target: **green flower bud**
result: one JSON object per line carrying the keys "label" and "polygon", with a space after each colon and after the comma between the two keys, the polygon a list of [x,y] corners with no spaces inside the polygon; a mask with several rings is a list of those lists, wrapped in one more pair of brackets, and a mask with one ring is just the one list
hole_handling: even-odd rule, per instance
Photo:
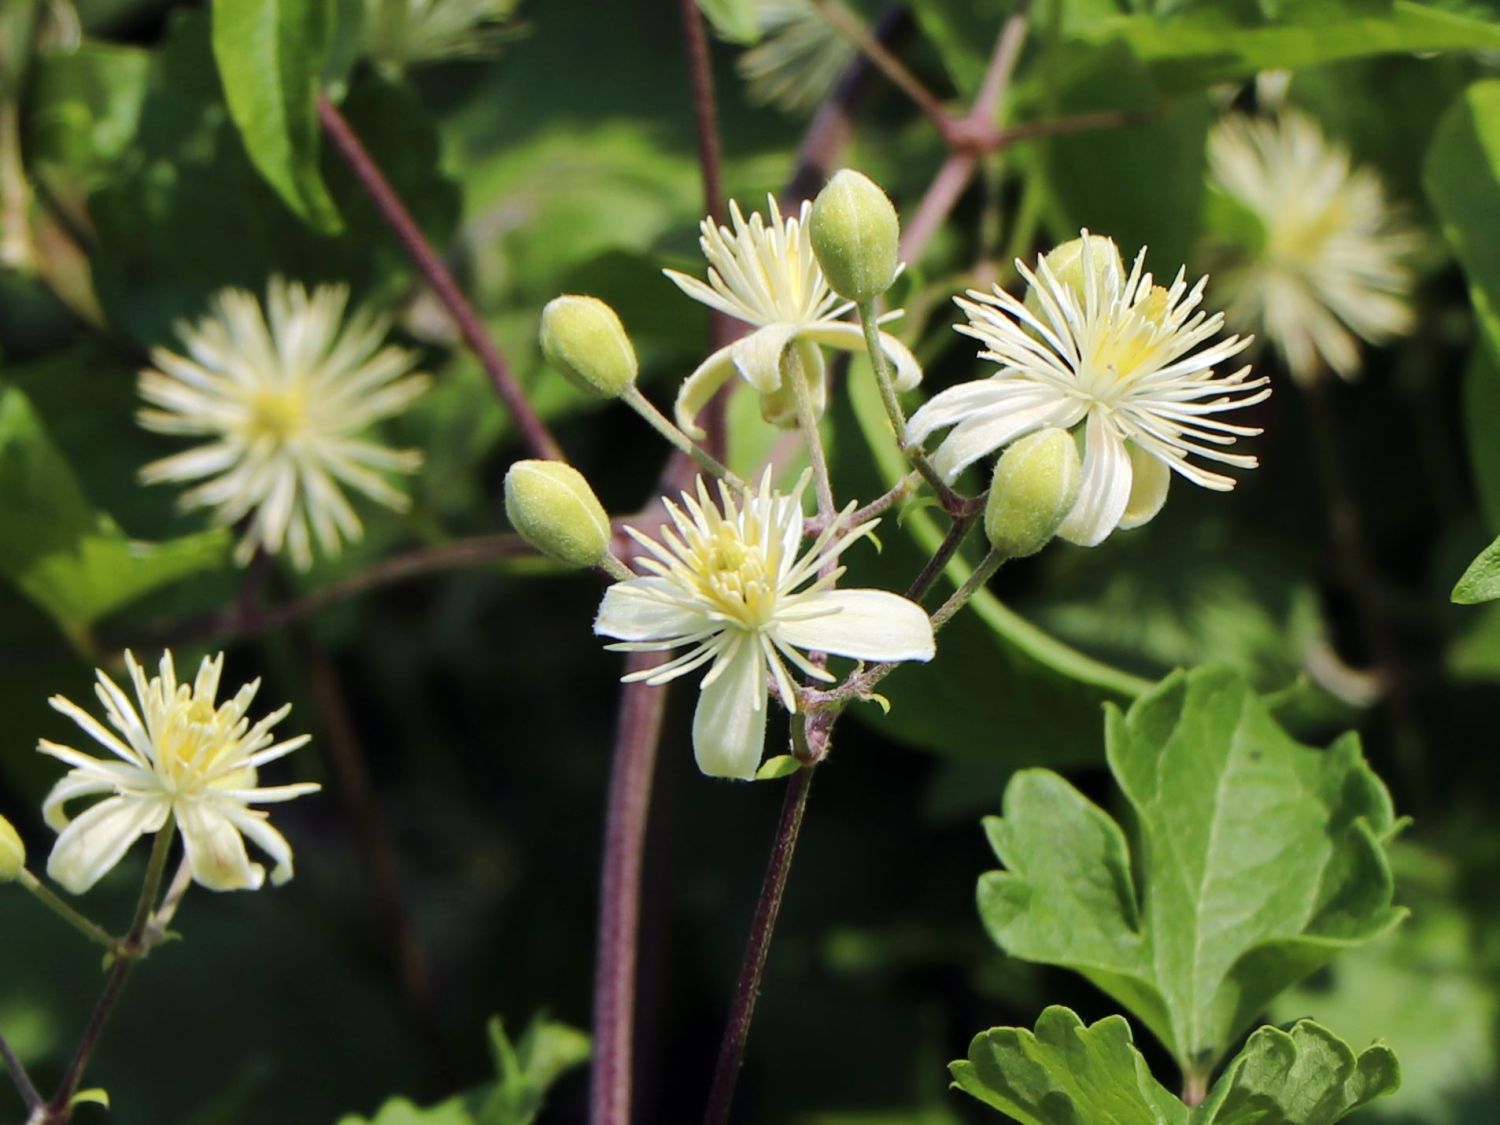
{"label": "green flower bud", "polygon": [[551,558],[573,567],[589,567],[599,564],[608,553],[612,532],[608,516],[586,480],[577,470],[560,461],[524,460],[512,465],[505,478],[505,510],[510,523],[530,544]]}
{"label": "green flower bud", "polygon": [[543,309],[540,331],[541,347],[549,363],[580,389],[605,397],[617,397],[634,385],[638,372],[638,362],[632,345],[618,316],[608,304],[591,296],[565,295],[551,300]]}
{"label": "green flower bud", "polygon": [[898,270],[899,222],[893,204],[879,186],[859,172],[845,169],[836,173],[816,198],[810,214],[809,231],[813,251],[833,291],[848,299],[859,302],[869,301],[890,287]]}
{"label": "green flower bud", "polygon": [[[1096,234],[1070,240],[1061,244],[1043,256],[1037,266],[1044,264],[1060,284],[1071,290],[1081,303],[1084,285],[1085,251],[1090,259],[1096,275],[1101,275],[1112,266],[1124,276],[1124,264],[1118,248],[1112,239]],[[1025,300],[1025,307],[1045,323],[1046,318],[1033,290],[1029,291]]]}
{"label": "green flower bud", "polygon": [[7,819],[0,815],[0,883],[15,881],[24,869],[26,862],[26,851],[24,843],[15,829]]}
{"label": "green flower bud", "polygon": [[1036,554],[1051,540],[1077,500],[1081,479],[1081,463],[1075,439],[1066,431],[1050,427],[1027,435],[1008,445],[997,464],[984,517],[985,532],[992,545],[1011,559]]}

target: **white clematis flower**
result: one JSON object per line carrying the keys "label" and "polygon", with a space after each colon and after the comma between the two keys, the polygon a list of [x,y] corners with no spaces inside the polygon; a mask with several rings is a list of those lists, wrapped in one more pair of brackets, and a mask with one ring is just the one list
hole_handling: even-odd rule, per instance
{"label": "white clematis flower", "polygon": [[1057,534],[1079,545],[1095,546],[1116,529],[1143,525],[1163,507],[1172,471],[1201,486],[1221,491],[1233,488],[1234,480],[1188,459],[1192,457],[1248,468],[1257,465],[1254,457],[1225,451],[1238,437],[1259,434],[1260,429],[1223,422],[1212,415],[1261,401],[1270,393],[1265,377],[1248,378],[1249,368],[1218,378],[1213,367],[1249,346],[1249,340],[1233,337],[1194,351],[1220,331],[1224,314],[1197,310],[1207,278],[1188,289],[1181,270],[1169,289],[1157,286],[1143,269],[1144,249],[1127,275],[1113,241],[1083,231],[1080,252],[1061,280],[1043,258],[1035,272],[1016,262],[1031,294],[1026,304],[997,287],[992,294],[973,291],[956,301],[971,321],[956,328],[985,345],[980,355],[1001,366],[993,376],[944,390],[910,418],[907,439],[919,443],[938,429],[953,427],[931,458],[935,468],[949,481],[982,456],[1040,428],[1079,429],[1084,452],[1079,497]]}
{"label": "white clematis flower", "polygon": [[700,477],[696,497],[683,493],[681,506],[667,502],[673,526],[660,528],[659,542],[626,528],[646,552],[637,563],[647,574],[614,584],[606,593],[593,628],[597,634],[619,639],[612,651],[663,651],[688,645],[689,650],[659,667],[625,677],[657,686],[708,664],[694,720],[693,739],[698,766],[711,777],[754,778],[763,751],[768,695],[773,685],[786,708],[796,711],[796,696],[788,665],[815,680],[829,682],[835,678],[802,655],[805,650],[875,661],[930,660],[936,647],[927,612],[904,597],[874,589],[832,589],[843,568],[832,565],[851,544],[870,533],[878,520],[847,528],[838,520],[802,552],[804,521],[800,499],[808,477],[789,496],[772,492],[768,470],[757,492],[738,499],[722,482],[717,505]]}
{"label": "white clematis flower", "polygon": [[[114,757],[100,760],[72,748],[41,739],[37,749],[73,767],[44,800],[46,823],[60,833],[48,860],[48,876],[73,893],[82,894],[114,867],[139,837],[161,831],[171,817],[180,831],[194,881],[211,890],[259,889],[265,878],[264,868],[248,859],[243,837],[249,837],[276,862],[270,879],[278,885],[293,877],[292,853],[287,840],[269,824],[267,813],[250,805],[286,801],[321,789],[318,784],[304,783],[265,788],[257,786],[259,768],[303,746],[310,738],[306,734],[277,742],[270,730],[291,711],[288,704],[251,724],[245,715],[259,687],[258,679],[221,704],[216,702],[224,657],[204,658],[193,683],[178,683],[170,651],[161,657],[159,675],[150,679],[128,651],[125,658],[140,710],[102,670],[97,673],[96,694],[103,705],[108,727],[61,695],[49,701]],[[108,794],[73,820],[64,805],[77,798]]]}
{"label": "white clematis flower", "polygon": [[[677,426],[699,440],[705,435],[693,420],[723,384],[737,373],[761,394],[761,412],[769,423],[796,425],[796,401],[792,388],[784,383],[783,355],[793,347],[819,417],[827,400],[821,344],[863,353],[865,341],[859,324],[841,319],[854,307],[831,291],[815,256],[805,229],[812,205],[804,200],[796,218],[783,218],[775,198],[768,196],[769,224],[758,212],[745,219],[736,201],[730,203],[732,228],[716,226],[710,217],[702,220],[700,244],[709,263],[708,283],[673,270],[663,271],[686,295],[730,317],[757,326],[753,332],[712,354],[684,381],[675,404]],[[922,370],[909,349],[892,335],[880,333],[881,345],[893,365],[896,390],[909,390],[920,382]],[[896,309],[881,316],[882,323],[901,314]]]}
{"label": "white clematis flower", "polygon": [[1228,318],[1233,327],[1260,330],[1282,355],[1291,374],[1302,383],[1328,368],[1347,380],[1362,366],[1358,340],[1380,343],[1410,331],[1416,321],[1408,299],[1414,280],[1406,261],[1419,245],[1415,232],[1399,224],[1374,171],[1353,167],[1349,151],[1328,141],[1316,123],[1298,112],[1285,111],[1271,120],[1235,115],[1217,125],[1209,137],[1210,184],[1257,219],[1261,237],[1257,247],[1220,248],[1225,261],[1214,287],[1228,299]]}
{"label": "white clematis flower", "polygon": [[366,311],[344,319],[348,289],[322,285],[312,292],[274,277],[270,283],[265,314],[254,294],[232,288],[215,295],[209,315],[194,325],[178,325],[188,357],[158,348],[151,353],[156,368],[141,372],[138,390],[151,407],[137,414],[143,427],[161,433],[209,438],[205,444],[145,466],[140,473],[144,483],[202,481],[179,498],[183,509],[210,508],[217,523],[228,525],[250,517],[234,558],[244,566],[259,548],[274,555],[286,547],[299,570],[311,567],[313,540],[328,556],[362,535],[362,526],[340,487],[346,485],[393,509],[404,510],[409,500],[384,479],[382,472],[414,472],[423,460],[417,451],[396,451],[355,435],[375,421],[401,411],[428,388],[427,376],[409,374],[416,357],[402,348],[382,345],[388,324]]}

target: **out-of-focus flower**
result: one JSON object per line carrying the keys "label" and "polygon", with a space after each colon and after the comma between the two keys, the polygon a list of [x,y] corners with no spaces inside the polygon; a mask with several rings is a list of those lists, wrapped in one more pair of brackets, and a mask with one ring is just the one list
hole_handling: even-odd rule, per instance
{"label": "out-of-focus flower", "polygon": [[[793,347],[819,417],[827,400],[821,344],[859,353],[865,346],[860,325],[841,319],[853,306],[832,293],[814,254],[806,228],[812,205],[804,201],[797,217],[784,219],[774,198],[768,196],[769,223],[757,212],[746,220],[736,202],[730,202],[731,227],[719,227],[709,217],[702,221],[700,244],[709,264],[707,283],[673,270],[664,271],[687,295],[728,316],[756,326],[756,330],[711,355],[685,381],[676,399],[677,426],[697,439],[704,435],[693,419],[719,388],[736,372],[760,393],[762,416],[776,425],[796,424],[796,397],[784,379],[783,355]],[[894,336],[881,332],[882,346],[895,368],[895,388],[906,391],[920,382],[922,371],[909,349]],[[880,318],[883,322],[901,314],[896,309]]]}
{"label": "out-of-focus flower", "polygon": [[619,639],[613,650],[655,652],[687,646],[687,651],[659,667],[625,677],[657,686],[709,664],[694,717],[693,740],[699,768],[712,777],[753,778],[763,751],[768,694],[773,684],[783,704],[795,712],[797,699],[788,666],[824,683],[834,678],[797,651],[815,651],[874,661],[930,660],[934,652],[933,630],[925,610],[899,595],[874,589],[831,589],[844,568],[833,566],[848,547],[871,532],[878,520],[850,527],[837,520],[801,552],[804,526],[801,499],[807,476],[789,496],[772,492],[768,470],[757,492],[741,498],[721,483],[717,505],[700,477],[695,497],[684,492],[681,505],[666,503],[673,527],[662,526],[658,541],[626,528],[646,552],[637,563],[647,574],[614,584],[605,594],[594,627],[597,634]]}
{"label": "out-of-focus flower", "polygon": [[[48,860],[48,876],[76,895],[85,892],[116,865],[137,838],[163,830],[170,818],[180,830],[194,881],[213,891],[257,889],[265,882],[264,868],[248,859],[243,837],[248,837],[276,862],[270,879],[278,885],[293,877],[293,861],[289,842],[269,824],[267,814],[251,805],[286,801],[319,790],[318,784],[304,783],[265,788],[257,786],[259,768],[303,746],[310,738],[303,735],[277,742],[270,731],[291,711],[288,704],[251,724],[246,715],[260,685],[257,679],[220,704],[217,700],[224,655],[204,659],[192,684],[178,682],[169,651],[161,659],[158,676],[149,679],[129,652],[125,658],[140,710],[102,670],[97,673],[96,693],[103,706],[108,728],[65,697],[55,696],[49,702],[113,755],[103,760],[44,739],[37,749],[73,767],[44,800],[46,823],[60,833]],[[69,800],[107,794],[73,820],[64,809]]]}
{"label": "out-of-focus flower", "polygon": [[1017,268],[1031,288],[1026,304],[1000,289],[956,299],[970,320],[956,329],[982,342],[981,357],[1000,365],[995,375],[944,390],[911,417],[907,440],[920,442],[939,428],[954,427],[932,456],[933,466],[949,480],[980,457],[1042,427],[1079,428],[1084,452],[1079,496],[1057,534],[1080,545],[1098,545],[1116,528],[1131,528],[1149,521],[1163,506],[1172,472],[1213,490],[1229,490],[1234,480],[1188,459],[1192,457],[1248,468],[1257,465],[1254,457],[1225,451],[1238,437],[1258,434],[1261,430],[1218,420],[1214,415],[1261,401],[1270,393],[1265,377],[1248,378],[1249,368],[1218,378],[1213,367],[1244,349],[1250,342],[1235,336],[1195,351],[1220,331],[1224,314],[1198,311],[1206,277],[1189,290],[1181,270],[1169,288],[1158,287],[1143,269],[1144,248],[1127,275],[1113,241],[1084,232],[1077,252],[1070,243],[1056,251],[1061,278],[1044,257],[1034,273],[1018,261]]}
{"label": "out-of-focus flower", "polygon": [[380,69],[397,74],[415,65],[447,59],[481,57],[492,52],[515,32],[509,23],[518,6],[518,0],[365,0],[363,32],[363,54]]}
{"label": "out-of-focus flower", "polygon": [[826,98],[854,56],[854,47],[806,0],[757,0],[755,7],[762,38],[741,56],[738,65],[754,102],[772,104],[790,113],[808,112]]}
{"label": "out-of-focus flower", "polygon": [[343,540],[358,540],[363,528],[340,487],[345,485],[395,510],[404,510],[409,500],[384,479],[381,472],[414,472],[421,464],[420,452],[395,450],[355,435],[375,421],[400,412],[428,387],[427,376],[409,374],[416,357],[399,347],[382,346],[388,323],[365,310],[344,318],[349,293],[343,286],[320,286],[310,294],[302,285],[271,279],[265,313],[254,294],[233,288],[215,295],[209,315],[197,323],[176,326],[188,356],[161,349],[151,352],[155,368],[141,373],[138,390],[151,408],[139,411],[140,424],[159,433],[208,438],[207,443],[143,467],[141,477],[145,483],[202,481],[182,494],[179,503],[185,509],[211,508],[217,522],[228,525],[249,517],[234,557],[243,566],[259,548],[276,555],[285,547],[298,569],[311,567],[313,540],[326,555],[338,554]]}
{"label": "out-of-focus flower", "polygon": [[1216,245],[1215,295],[1225,300],[1231,327],[1259,332],[1283,357],[1292,375],[1304,383],[1328,368],[1345,378],[1353,377],[1362,365],[1358,339],[1377,344],[1411,330],[1414,320],[1408,298],[1414,281],[1406,261],[1417,245],[1415,233],[1399,223],[1374,171],[1353,166],[1348,150],[1327,140],[1315,122],[1289,109],[1274,118],[1229,117],[1216,126],[1209,138],[1210,184],[1253,217],[1255,230],[1248,243]]}
{"label": "out-of-focus flower", "polygon": [[0,816],[0,883],[12,882],[18,879],[25,868],[27,855],[24,842],[6,817]]}

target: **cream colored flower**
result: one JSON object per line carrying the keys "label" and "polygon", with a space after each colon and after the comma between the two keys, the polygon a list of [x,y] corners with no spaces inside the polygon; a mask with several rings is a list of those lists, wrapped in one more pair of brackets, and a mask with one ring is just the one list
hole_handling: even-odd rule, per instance
{"label": "cream colored flower", "polygon": [[[287,801],[321,788],[312,782],[259,788],[258,770],[309,742],[307,734],[277,742],[271,731],[290,711],[289,704],[251,724],[246,714],[260,686],[257,679],[220,704],[217,700],[224,657],[204,658],[193,683],[178,683],[170,651],[161,656],[159,675],[150,679],[128,651],[125,658],[140,710],[101,669],[95,689],[109,724],[108,728],[65,697],[55,696],[49,702],[114,756],[102,760],[44,739],[37,749],[73,767],[44,800],[46,823],[60,833],[48,860],[48,876],[76,895],[85,892],[116,865],[137,838],[163,830],[170,817],[180,831],[194,880],[211,891],[258,889],[265,880],[264,867],[248,860],[243,837],[249,837],[276,862],[271,881],[279,885],[293,876],[290,844],[269,824],[267,814],[251,805]],[[74,820],[64,810],[68,801],[107,794]]]}
{"label": "cream colored flower", "polygon": [[[768,196],[769,224],[758,212],[745,219],[737,203],[730,202],[732,228],[715,226],[711,218],[702,221],[700,244],[709,263],[708,283],[673,270],[664,271],[687,295],[728,316],[755,326],[757,330],[714,353],[685,380],[675,404],[678,427],[698,439],[704,435],[693,419],[727,380],[737,373],[761,394],[762,415],[771,423],[790,426],[797,422],[794,390],[784,383],[784,354],[794,348],[819,417],[827,400],[821,344],[859,353],[865,348],[861,326],[841,318],[853,307],[830,290],[805,232],[811,204],[804,201],[796,218],[783,218],[775,198]],[[921,380],[921,369],[910,350],[892,335],[880,333],[881,344],[894,367],[897,390],[908,390]],[[898,309],[882,316],[882,323],[901,314]]]}
{"label": "cream colored flower", "polygon": [[210,508],[219,524],[249,519],[235,556],[243,566],[259,548],[276,555],[285,547],[298,569],[311,567],[314,540],[325,555],[338,554],[343,540],[358,540],[363,528],[342,490],[346,485],[393,509],[404,510],[408,499],[383,479],[382,472],[413,472],[422,464],[418,451],[396,451],[356,435],[373,422],[401,411],[428,387],[427,376],[409,374],[416,357],[401,348],[382,345],[388,324],[364,310],[345,319],[347,288],[321,285],[310,294],[302,285],[272,278],[264,314],[256,296],[239,289],[222,290],[212,301],[210,314],[195,325],[178,324],[187,357],[160,348],[151,352],[155,368],[141,372],[138,390],[150,407],[137,414],[142,426],[160,433],[209,438],[205,444],[145,466],[140,475],[145,483],[202,481],[179,498],[183,509]]}
{"label": "cream colored flower", "polygon": [[514,33],[508,24],[518,5],[517,0],[364,0],[364,53],[379,69],[398,74],[414,65],[446,59],[485,56]]}
{"label": "cream colored flower", "polygon": [[1229,490],[1235,482],[1189,457],[1247,468],[1257,465],[1254,457],[1225,451],[1238,437],[1258,434],[1260,429],[1223,422],[1212,415],[1259,402],[1270,393],[1265,377],[1248,379],[1249,367],[1219,378],[1213,367],[1247,347],[1250,341],[1235,337],[1195,350],[1220,332],[1224,314],[1198,310],[1206,278],[1188,290],[1182,270],[1169,288],[1158,287],[1143,269],[1144,249],[1127,275],[1114,242],[1084,231],[1069,259],[1061,279],[1044,257],[1035,272],[1016,262],[1031,291],[1026,304],[1000,289],[956,299],[970,320],[956,329],[982,342],[981,356],[1000,365],[995,375],[944,390],[909,419],[908,440],[919,443],[939,428],[953,427],[932,457],[933,466],[950,481],[975,460],[1036,429],[1077,427],[1084,449],[1079,497],[1057,533],[1076,544],[1095,546],[1117,528],[1139,527],[1163,506],[1172,472],[1213,490]]}
{"label": "cream colored flower", "polygon": [[772,492],[767,471],[757,492],[740,498],[722,483],[717,505],[700,477],[696,497],[683,493],[681,507],[667,502],[672,527],[661,527],[658,541],[626,528],[646,552],[637,562],[645,575],[617,583],[606,592],[594,626],[595,633],[622,641],[607,647],[620,651],[662,651],[687,646],[687,651],[659,667],[625,677],[657,686],[709,664],[694,717],[693,740],[699,768],[712,777],[753,778],[763,752],[768,693],[773,685],[783,704],[795,712],[796,696],[788,665],[817,681],[834,680],[797,650],[814,651],[874,661],[930,660],[934,653],[933,633],[927,613],[906,598],[881,590],[831,588],[844,569],[834,565],[848,547],[871,532],[878,520],[850,527],[837,520],[802,552],[804,525],[801,500],[807,477],[790,496]]}
{"label": "cream colored flower", "polygon": [[1326,139],[1313,120],[1288,109],[1275,118],[1229,117],[1214,128],[1209,139],[1210,183],[1259,221],[1258,246],[1224,247],[1214,289],[1228,301],[1227,315],[1234,328],[1261,332],[1283,357],[1292,375],[1304,383],[1327,367],[1346,379],[1354,376],[1362,365],[1358,339],[1377,344],[1410,331],[1415,320],[1408,300],[1414,279],[1405,261],[1417,245],[1415,234],[1398,222],[1374,171],[1353,166],[1348,151]]}
{"label": "cream colored flower", "polygon": [[854,47],[806,0],[755,0],[755,11],[762,38],[739,58],[738,69],[746,81],[753,101],[773,104],[788,112],[806,112],[823,102],[855,55]]}

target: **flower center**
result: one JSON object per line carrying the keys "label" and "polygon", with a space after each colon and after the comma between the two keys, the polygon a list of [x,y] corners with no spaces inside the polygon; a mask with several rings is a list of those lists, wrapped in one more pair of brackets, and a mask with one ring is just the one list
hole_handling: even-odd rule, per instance
{"label": "flower center", "polygon": [[[233,748],[231,727],[221,719],[211,699],[198,696],[175,709],[156,739],[157,763],[158,771],[173,791],[182,794],[190,794],[203,789],[220,763]],[[214,783],[234,788],[253,783],[253,775],[247,770],[237,770],[230,774],[214,779]]]}
{"label": "flower center", "polygon": [[294,389],[269,389],[257,391],[250,399],[246,435],[251,443],[264,438],[278,444],[284,444],[304,428],[306,416],[306,398],[301,391]]}
{"label": "flower center", "polygon": [[700,548],[698,564],[692,568],[703,596],[717,611],[735,624],[751,630],[760,628],[771,622],[776,604],[775,568],[757,543],[746,543],[735,523],[719,522]]}
{"label": "flower center", "polygon": [[1165,315],[1168,310],[1167,289],[1154,285],[1149,292],[1132,306],[1104,319],[1093,347],[1084,358],[1092,391],[1107,398],[1111,392],[1123,389],[1137,372],[1157,358]]}

